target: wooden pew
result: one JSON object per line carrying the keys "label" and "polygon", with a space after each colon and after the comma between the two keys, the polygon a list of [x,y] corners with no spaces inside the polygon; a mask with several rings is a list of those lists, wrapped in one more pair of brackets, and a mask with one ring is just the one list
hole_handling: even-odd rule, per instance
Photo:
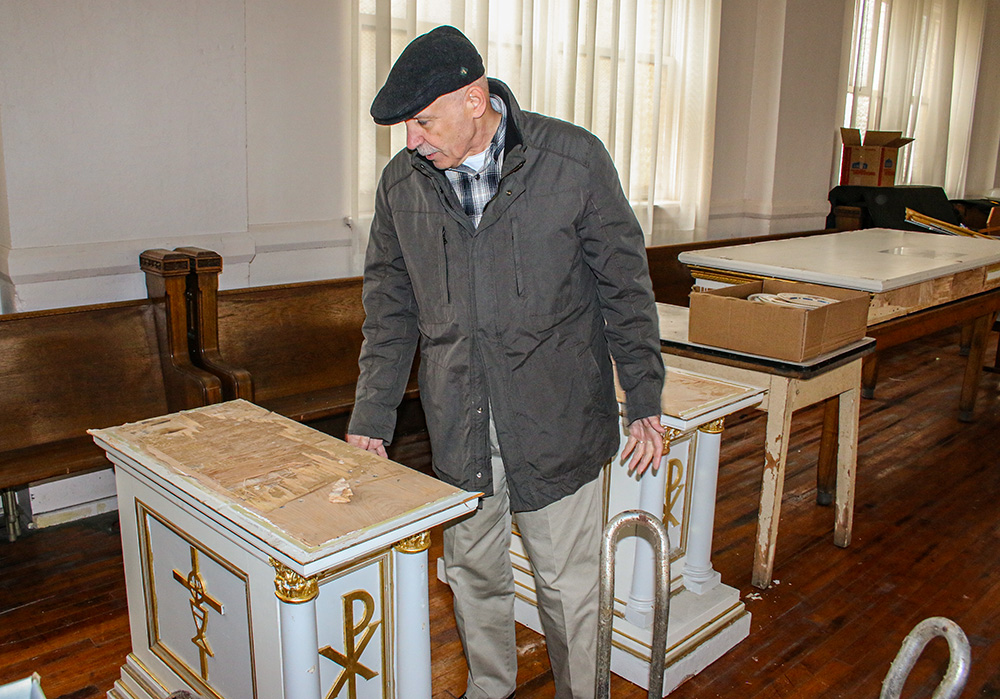
{"label": "wooden pew", "polygon": [[[177,250],[193,260],[189,294],[193,302],[189,329],[195,363],[220,377],[226,399],[244,398],[299,422],[314,423],[348,415],[352,408],[359,373],[358,360],[363,339],[362,326],[365,316],[361,298],[362,278],[356,277],[218,291],[218,275],[222,268],[221,256],[211,251],[194,248],[182,248]],[[410,399],[418,397],[414,373],[404,397]]]}
{"label": "wooden pew", "polygon": [[188,352],[185,316],[184,286],[189,267],[188,257],[166,251],[147,251],[140,262],[146,273],[150,299],[0,315],[0,476],[0,491],[4,491],[5,511],[11,525],[13,490],[35,481],[110,466],[103,452],[86,433],[86,429],[109,427],[222,400],[219,379],[191,365]]}

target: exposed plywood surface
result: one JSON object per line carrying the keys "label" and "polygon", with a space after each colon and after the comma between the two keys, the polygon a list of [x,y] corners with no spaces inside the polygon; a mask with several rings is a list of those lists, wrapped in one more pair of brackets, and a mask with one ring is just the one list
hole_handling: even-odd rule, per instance
{"label": "exposed plywood surface", "polygon": [[1000,285],[1000,276],[994,266],[983,267],[944,276],[909,286],[874,294],[869,309],[868,326],[906,315],[988,291]]}
{"label": "exposed plywood surface", "polygon": [[[738,401],[761,392],[760,388],[748,385],[741,384],[665,366],[665,375],[661,398],[661,414],[685,421],[694,420],[699,416],[704,415],[719,407],[732,404]],[[616,392],[619,403],[625,403],[625,394],[618,383],[616,374]]]}
{"label": "exposed plywood surface", "polygon": [[705,413],[717,407],[733,403],[740,399],[760,392],[756,388],[689,373],[678,369],[667,367],[661,401],[661,409],[664,414],[683,419],[689,419]]}
{"label": "exposed plywood surface", "polygon": [[[431,503],[461,495],[474,496],[402,465],[350,446],[344,442],[242,400],[237,400],[93,432],[97,437],[145,466],[160,468],[172,482],[183,488],[191,480],[235,505],[253,513],[310,548],[409,514]],[[349,502],[330,502],[330,493],[342,478],[349,484],[352,495]]]}

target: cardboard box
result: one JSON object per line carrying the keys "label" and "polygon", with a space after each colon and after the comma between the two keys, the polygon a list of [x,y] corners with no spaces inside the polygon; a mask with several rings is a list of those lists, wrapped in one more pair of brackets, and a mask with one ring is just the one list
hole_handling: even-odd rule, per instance
{"label": "cardboard box", "polygon": [[866,131],[863,142],[859,129],[841,128],[843,147],[840,185],[894,186],[898,153],[898,149],[910,143],[915,139],[903,137],[901,131]]}
{"label": "cardboard box", "polygon": [[[862,339],[866,333],[870,297],[868,292],[818,285],[774,280],[765,280],[705,291],[694,291],[690,297],[689,324],[689,341],[751,354],[800,363]],[[787,292],[822,296],[837,299],[836,303],[810,309],[787,307],[747,300],[749,295],[760,292],[769,293]]]}

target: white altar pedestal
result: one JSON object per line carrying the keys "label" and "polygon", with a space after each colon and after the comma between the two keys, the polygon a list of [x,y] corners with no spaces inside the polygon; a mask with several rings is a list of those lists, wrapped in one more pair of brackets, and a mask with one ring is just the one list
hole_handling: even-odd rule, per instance
{"label": "white altar pedestal", "polygon": [[[159,699],[180,688],[215,699],[431,698],[426,552],[430,528],[476,509],[477,497],[240,400],[91,432],[115,464],[132,642],[120,679],[107,695],[112,699]],[[350,502],[335,502],[341,479],[351,488]]]}
{"label": "white altar pedestal", "polygon": [[[605,522],[624,510],[641,509],[663,518],[671,543],[671,599],[663,686],[664,696],[686,679],[701,671],[749,634],[750,616],[735,589],[721,583],[720,574],[712,569],[711,554],[720,441],[725,416],[761,402],[764,389],[712,378],[667,367],[662,400],[662,422],[667,428],[664,456],[658,469],[637,478],[617,456],[605,469]],[[654,598],[654,556],[651,544],[633,531],[625,530],[617,546],[615,576],[615,617],[613,621],[611,671],[648,690]],[[543,634],[538,612],[531,566],[515,527],[510,550],[517,591],[515,605],[516,620]],[[623,425],[620,452],[628,435]]]}

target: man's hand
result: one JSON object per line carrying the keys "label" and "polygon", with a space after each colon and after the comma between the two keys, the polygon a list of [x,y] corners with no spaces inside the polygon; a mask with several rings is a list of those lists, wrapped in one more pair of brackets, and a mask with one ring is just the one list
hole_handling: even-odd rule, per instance
{"label": "man's hand", "polygon": [[347,434],[346,439],[347,443],[353,446],[373,452],[382,457],[387,458],[387,453],[382,439],[369,437],[360,435]]}
{"label": "man's hand", "polygon": [[659,416],[650,416],[632,422],[629,426],[629,436],[622,454],[621,460],[622,464],[632,455],[628,467],[629,474],[634,471],[642,475],[651,464],[654,469],[658,469],[663,452],[663,437],[665,433],[665,427],[660,423]]}

